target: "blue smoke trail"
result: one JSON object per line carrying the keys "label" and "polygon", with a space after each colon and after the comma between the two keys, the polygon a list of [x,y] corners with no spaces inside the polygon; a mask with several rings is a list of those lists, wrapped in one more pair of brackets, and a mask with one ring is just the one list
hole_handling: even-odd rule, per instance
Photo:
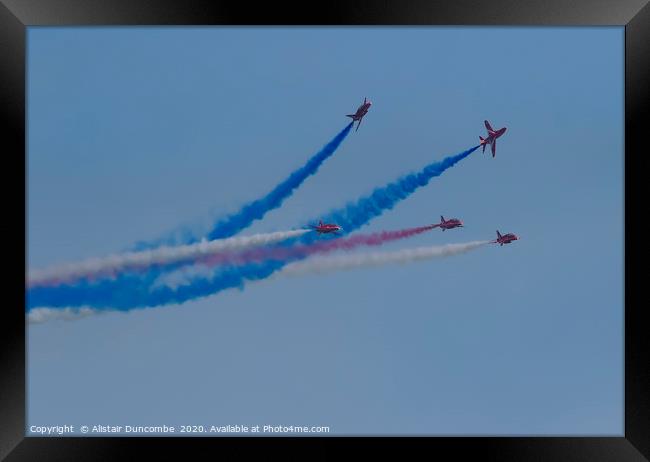
{"label": "blue smoke trail", "polygon": [[267,195],[242,207],[240,211],[225,218],[216,223],[214,227],[208,234],[207,240],[221,239],[232,236],[249,226],[256,220],[260,219],[269,211],[280,207],[284,200],[291,195],[294,190],[301,185],[306,178],[316,173],[323,162],[333,154],[349,133],[354,123],[350,123],[331,141],[302,167],[294,172],[284,181],[277,186]]}
{"label": "blue smoke trail", "polygon": [[[191,284],[173,289],[167,286],[150,288],[162,271],[154,270],[144,275],[125,274],[118,276],[116,280],[105,280],[97,282],[84,282],[74,285],[63,285],[55,287],[38,287],[28,290],[26,306],[27,311],[32,308],[43,306],[52,307],[89,306],[95,308],[108,308],[126,311],[134,308],[156,306],[173,303],[182,303],[186,301],[213,294],[228,288],[243,288],[246,280],[259,280],[267,277],[288,263],[300,259],[296,258],[287,261],[272,260],[248,265],[224,268],[212,278],[195,279]],[[458,154],[428,165],[418,172],[404,176],[392,183],[376,189],[369,195],[327,214],[325,219],[343,226],[344,232],[349,233],[363,226],[393,207],[419,188],[428,184],[431,179],[438,176],[480,147],[480,145]],[[309,243],[319,238],[313,234],[308,234],[297,239],[304,243]]]}
{"label": "blue smoke trail", "polygon": [[[303,166],[293,172],[270,192],[264,196],[245,205],[238,211],[217,221],[205,237],[209,240],[221,239],[233,236],[248,227],[255,221],[263,218],[266,213],[277,208],[310,176],[316,173],[325,160],[332,156],[351,130],[353,123],[351,122]],[[171,245],[176,243],[173,235],[150,243],[140,242],[135,245],[135,250],[143,250],[164,244]],[[180,237],[181,243],[190,244],[199,241],[186,230]]]}

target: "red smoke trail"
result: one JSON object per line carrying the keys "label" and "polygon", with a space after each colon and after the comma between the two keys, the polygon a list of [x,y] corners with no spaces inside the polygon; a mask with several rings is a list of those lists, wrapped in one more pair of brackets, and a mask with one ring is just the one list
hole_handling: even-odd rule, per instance
{"label": "red smoke trail", "polygon": [[394,231],[385,231],[364,235],[360,235],[318,242],[306,245],[299,245],[291,247],[263,247],[237,252],[225,252],[195,259],[195,263],[210,266],[222,264],[234,264],[238,265],[268,260],[287,261],[297,258],[304,258],[312,255],[332,252],[339,250],[351,250],[363,246],[378,246],[389,242],[414,236],[435,228],[437,224]]}

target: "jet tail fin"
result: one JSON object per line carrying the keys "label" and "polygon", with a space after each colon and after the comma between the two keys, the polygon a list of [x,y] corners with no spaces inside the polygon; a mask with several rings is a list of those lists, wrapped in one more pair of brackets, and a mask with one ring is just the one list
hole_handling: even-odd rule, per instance
{"label": "jet tail fin", "polygon": [[355,116],[355,114],[347,114],[346,117],[354,118]]}
{"label": "jet tail fin", "polygon": [[501,238],[502,236],[498,230],[496,232],[498,238]]}

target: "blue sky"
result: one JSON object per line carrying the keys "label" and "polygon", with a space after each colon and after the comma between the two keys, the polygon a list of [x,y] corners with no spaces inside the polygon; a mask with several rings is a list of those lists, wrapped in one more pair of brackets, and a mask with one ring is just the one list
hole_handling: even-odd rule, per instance
{"label": "blue sky", "polygon": [[385,247],[390,249],[495,238],[495,230],[518,233],[522,240],[505,247],[492,246],[448,259],[257,283],[180,305],[28,326],[28,425],[266,425],[328,425],[332,434],[623,434],[623,28],[78,28],[31,27],[28,31],[28,265],[35,268],[110,254],[180,228],[205,229],[210,220],[268,192],[341,130],[365,95],[374,102],[362,125],[296,194],[243,234],[289,229],[442,157],[476,146],[486,118],[497,128],[507,126],[494,159],[477,151],[360,232],[416,226],[438,221],[440,215],[462,218],[466,228],[429,233]]}

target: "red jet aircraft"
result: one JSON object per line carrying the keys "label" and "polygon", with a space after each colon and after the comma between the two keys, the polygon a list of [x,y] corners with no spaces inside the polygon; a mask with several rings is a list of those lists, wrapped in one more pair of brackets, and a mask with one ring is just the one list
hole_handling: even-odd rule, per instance
{"label": "red jet aircraft", "polygon": [[480,144],[483,148],[482,152],[485,152],[485,148],[487,144],[491,144],[491,148],[492,156],[495,157],[496,147],[496,139],[500,137],[506,130],[506,126],[500,129],[495,131],[486,119],[484,122],[486,128],[488,132],[488,137],[486,138],[479,136],[480,140]]}
{"label": "red jet aircraft", "polygon": [[342,230],[342,227],[338,225],[334,224],[325,224],[321,221],[319,221],[319,225],[317,226],[311,225],[311,226],[314,230],[320,234],[326,234],[331,233],[340,234],[337,232]]}
{"label": "red jet aircraft", "polygon": [[357,131],[361,123],[362,119],[366,114],[372,104],[370,101],[367,101],[367,98],[364,97],[364,101],[362,105],[358,108],[355,114],[349,114],[345,116],[352,118],[353,122],[357,121],[359,122],[355,131]]}
{"label": "red jet aircraft", "polygon": [[491,242],[494,243],[499,243],[501,246],[505,244],[508,244],[515,240],[518,240],[518,238],[515,234],[511,233],[506,234],[502,236],[498,230],[496,231],[497,235],[497,239]]}
{"label": "red jet aircraft", "polygon": [[441,218],[441,223],[434,225],[438,227],[439,227],[444,231],[447,229],[452,229],[458,227],[463,227],[463,225],[462,221],[456,218],[452,218],[448,220],[445,220],[443,216],[441,215],[440,220]]}

